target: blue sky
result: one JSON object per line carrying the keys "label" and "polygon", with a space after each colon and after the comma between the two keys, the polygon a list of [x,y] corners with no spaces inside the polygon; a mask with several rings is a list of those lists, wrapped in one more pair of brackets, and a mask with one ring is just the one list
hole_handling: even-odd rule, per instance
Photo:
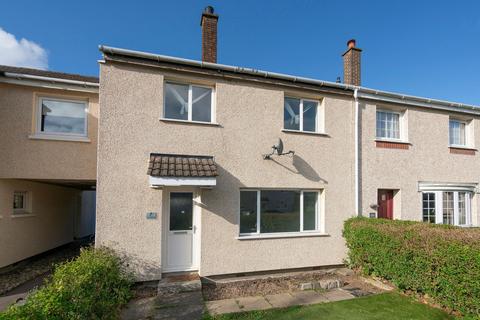
{"label": "blue sky", "polygon": [[[98,71],[97,60],[101,57],[97,45],[102,44],[199,60],[201,53],[200,13],[206,5],[212,5],[220,16],[219,33],[218,62],[333,81],[343,73],[341,55],[346,47],[346,41],[351,38],[357,39],[357,46],[363,49],[362,85],[373,88],[480,105],[480,1],[326,1],[301,0],[291,1],[258,1],[252,0],[232,1],[178,1],[18,1],[4,3],[0,12],[0,23],[4,36],[8,33],[19,41],[18,48],[26,48],[27,56],[38,54],[37,65],[47,65],[50,70],[96,75]],[[0,42],[0,60],[19,64],[25,52],[2,58],[6,54]],[[37,51],[44,48],[46,56]],[[28,41],[38,44],[38,48]]]}

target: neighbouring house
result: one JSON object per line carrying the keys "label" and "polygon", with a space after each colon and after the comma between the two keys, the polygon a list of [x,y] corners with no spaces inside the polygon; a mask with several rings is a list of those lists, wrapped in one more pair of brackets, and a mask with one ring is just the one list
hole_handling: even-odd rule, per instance
{"label": "neighbouring house", "polygon": [[105,58],[100,63],[100,123],[99,130],[96,244],[111,247],[129,258],[139,280],[159,279],[162,273],[197,270],[201,276],[235,274],[338,265],[343,263],[346,251],[342,234],[343,221],[354,215],[395,219],[404,219],[467,226],[478,226],[478,187],[480,171],[476,147],[480,145],[480,107],[369,89],[361,86],[361,51],[351,39],[344,54],[344,83],[323,81],[217,63],[217,15],[208,6],[201,16],[202,40],[202,62],[105,46],[99,47]]}
{"label": "neighbouring house", "polygon": [[98,78],[26,68],[0,66],[0,202],[0,268],[4,267],[49,250],[71,242],[76,238],[83,238],[94,234],[97,137],[98,123]]}

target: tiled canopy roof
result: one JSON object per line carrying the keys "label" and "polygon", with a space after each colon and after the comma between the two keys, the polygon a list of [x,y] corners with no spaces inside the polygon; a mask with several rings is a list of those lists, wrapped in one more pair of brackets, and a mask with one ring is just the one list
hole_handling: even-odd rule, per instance
{"label": "tiled canopy roof", "polygon": [[147,175],[158,177],[214,177],[218,175],[217,170],[217,166],[212,156],[179,155],[173,154],[161,154],[151,153],[150,158]]}

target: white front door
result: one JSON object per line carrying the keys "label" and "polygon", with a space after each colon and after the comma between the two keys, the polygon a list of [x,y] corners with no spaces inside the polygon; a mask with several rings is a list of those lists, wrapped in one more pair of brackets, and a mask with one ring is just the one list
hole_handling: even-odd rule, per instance
{"label": "white front door", "polygon": [[197,262],[197,215],[197,207],[194,203],[194,192],[169,192],[169,208],[168,217],[166,223],[166,231],[167,237],[166,242],[166,263],[164,271],[169,272],[196,270],[198,269]]}

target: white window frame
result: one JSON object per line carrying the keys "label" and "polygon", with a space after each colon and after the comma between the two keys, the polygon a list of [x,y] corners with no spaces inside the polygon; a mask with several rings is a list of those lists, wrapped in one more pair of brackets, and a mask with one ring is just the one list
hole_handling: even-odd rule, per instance
{"label": "white window frame", "polygon": [[[163,98],[163,109],[162,120],[182,122],[196,123],[203,124],[216,124],[216,91],[214,86],[202,85],[200,84],[188,83],[176,81],[170,81],[166,80],[168,81],[164,81],[164,85],[163,90],[164,91]],[[188,86],[188,119],[186,120],[171,118],[166,117],[166,111],[165,113],[166,105],[166,84],[172,84],[177,85]],[[210,108],[211,116],[211,121],[203,121],[193,120],[192,117],[193,102],[192,101],[193,93],[192,87],[196,87],[203,88],[211,90],[211,104]]]}
{"label": "white window frame", "polygon": [[[375,134],[376,140],[386,141],[401,142],[407,142],[407,127],[405,121],[405,111],[402,111],[404,112],[387,109],[381,108],[377,108],[375,114]],[[386,113],[397,114],[399,118],[399,138],[395,138],[379,137],[377,134],[377,113],[379,112]]]}
{"label": "white window frame", "polygon": [[[456,190],[446,189],[444,190],[436,190],[438,191],[430,190],[422,190],[422,203],[421,207],[422,217],[423,222],[423,193],[435,193],[435,224],[443,224],[443,192],[453,192],[453,207],[454,205],[453,225],[456,226],[465,227],[472,226],[472,191],[463,191]],[[459,192],[465,193],[465,203],[466,219],[466,223],[462,225],[459,224]]]}
{"label": "white window frame", "polygon": [[[448,131],[448,142],[450,147],[464,148],[468,148],[471,147],[470,130],[470,123],[467,121],[461,120],[454,118],[449,118]],[[463,145],[461,144],[451,144],[450,141],[450,123],[452,122],[456,122],[462,124],[464,124],[465,128],[464,133],[465,134],[464,139],[465,143]]]}
{"label": "white window frame", "polygon": [[[284,96],[283,115],[283,130],[286,131],[298,132],[311,133],[324,133],[323,119],[324,115],[323,110],[324,110],[323,103],[324,100],[318,100],[314,99],[302,98],[286,95],[288,96]],[[299,129],[289,129],[285,128],[285,118],[284,114],[285,110],[285,100],[286,98],[300,100],[299,113]],[[315,131],[304,131],[303,126],[303,105],[304,101],[317,103],[317,107],[315,121]]]}
{"label": "white window frame", "polygon": [[22,208],[12,208],[13,210],[13,214],[23,214],[28,213],[28,192],[26,191],[13,191],[15,192],[13,194],[15,198],[15,195],[20,194],[24,197],[23,198]]}
{"label": "white window frame", "polygon": [[[42,95],[37,98],[36,116],[35,135],[38,137],[58,137],[77,138],[75,137],[84,138],[88,138],[88,124],[89,108],[89,104],[87,100],[77,99],[73,99],[61,98],[54,96],[50,96]],[[82,104],[84,105],[85,114],[84,123],[84,133],[78,134],[80,133],[56,132],[49,132],[41,131],[42,111],[42,106],[43,100],[49,100]]]}
{"label": "white window frame", "polygon": [[[248,233],[241,233],[240,218],[241,213],[239,209],[238,213],[238,230],[239,238],[252,236],[257,237],[278,237],[315,234],[323,234],[323,216],[321,213],[323,207],[321,204],[323,190],[305,189],[279,189],[263,188],[261,189],[240,189],[240,192],[246,191],[247,192],[256,192],[257,204],[257,213],[256,222],[257,228],[256,232]],[[261,191],[300,191],[300,231],[290,232],[260,233],[261,213]],[[311,192],[316,193],[315,216],[315,230],[304,230],[303,222],[304,214],[304,192]]]}

